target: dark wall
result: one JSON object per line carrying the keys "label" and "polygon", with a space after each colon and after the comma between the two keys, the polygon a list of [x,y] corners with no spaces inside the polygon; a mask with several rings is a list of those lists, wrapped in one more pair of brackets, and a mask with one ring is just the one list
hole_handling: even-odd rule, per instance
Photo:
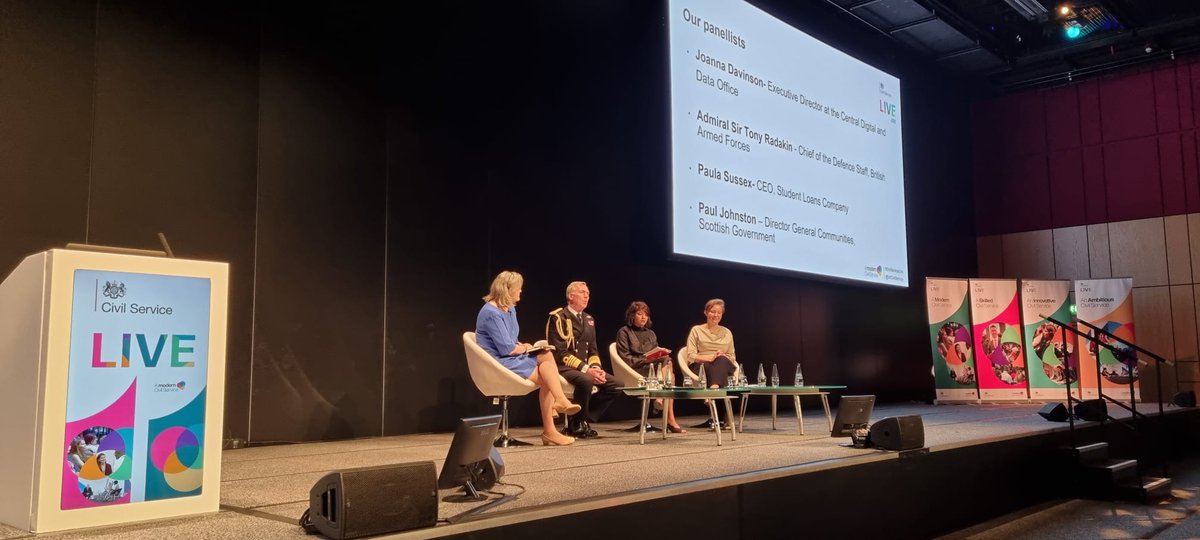
{"label": "dark wall", "polygon": [[[0,4],[0,196],[0,263],[11,268],[26,254],[73,241],[154,247],[154,232],[166,232],[179,256],[230,261],[232,283],[225,437],[267,441],[310,440],[445,430],[459,417],[493,410],[472,385],[463,360],[461,333],[470,330],[492,275],[513,268],[527,277],[519,318],[527,340],[541,337],[546,312],[561,304],[569,280],[588,281],[602,339],[614,335],[629,300],[649,301],[662,345],[678,348],[709,297],[724,297],[741,358],[751,369],[777,362],[785,379],[801,361],[808,380],[895,400],[932,398],[921,278],[927,275],[972,275],[975,267],[966,89],[819,6],[763,1],[758,5],[902,78],[911,287],[882,289],[671,261],[667,252],[668,155],[665,4],[640,1],[362,7],[150,2],[41,2],[30,0]],[[535,422],[533,398],[516,401],[515,422]],[[632,405],[622,402],[613,414],[632,416]]]}

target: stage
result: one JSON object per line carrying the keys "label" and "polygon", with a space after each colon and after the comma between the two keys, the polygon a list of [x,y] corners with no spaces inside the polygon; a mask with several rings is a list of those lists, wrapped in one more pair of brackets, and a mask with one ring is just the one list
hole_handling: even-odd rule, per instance
{"label": "stage", "polygon": [[[1047,422],[1036,414],[1042,404],[966,405],[888,404],[876,406],[872,421],[889,416],[921,415],[927,450],[900,452],[845,447],[849,439],[830,439],[824,414],[806,402],[805,435],[800,436],[790,408],[780,410],[778,430],[772,431],[769,414],[747,415],[744,433],[718,447],[713,432],[691,428],[687,434],[648,434],[645,446],[638,443],[638,434],[621,431],[635,422],[612,422],[595,425],[602,437],[566,447],[529,446],[500,449],[507,469],[503,482],[525,486],[525,493],[470,520],[396,534],[395,538],[454,537],[501,538],[581,527],[578,537],[647,537],[664,528],[681,537],[755,538],[835,535],[872,533],[889,537],[925,537],[949,532],[1058,496],[1055,484],[1062,478],[1049,468],[1051,449],[1069,442],[1066,423]],[[223,454],[221,512],[214,515],[162,521],[66,534],[92,537],[102,532],[125,538],[303,537],[295,521],[308,506],[308,490],[320,476],[337,469],[433,460],[440,470],[452,434],[442,433],[226,450]],[[1164,420],[1194,438],[1195,410],[1169,407]],[[439,519],[444,520],[480,504],[440,502]],[[1102,429],[1096,423],[1081,423],[1076,433],[1085,442],[1099,441]],[[513,428],[518,439],[537,441],[538,428]],[[1102,431],[1121,440],[1126,430],[1109,425]],[[4,526],[0,538],[15,538],[26,534]],[[514,486],[497,486],[496,491],[513,494],[521,490]],[[701,416],[680,417],[683,425],[698,423]]]}

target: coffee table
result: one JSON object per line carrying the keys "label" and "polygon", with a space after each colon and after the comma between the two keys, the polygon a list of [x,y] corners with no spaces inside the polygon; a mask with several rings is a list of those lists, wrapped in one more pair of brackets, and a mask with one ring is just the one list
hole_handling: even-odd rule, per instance
{"label": "coffee table", "polygon": [[[651,401],[657,399],[701,399],[708,400],[707,404],[714,424],[720,425],[716,402],[723,401],[726,414],[726,420],[730,425],[734,425],[734,415],[731,400],[738,398],[724,389],[706,389],[677,387],[651,390],[640,388],[632,388],[622,389],[628,395],[638,397],[643,400],[641,419],[640,442],[645,445],[645,427]],[[667,418],[667,411],[665,407],[662,414],[663,422],[662,439],[666,439],[669,430],[665,429]],[[721,429],[716,429],[717,441],[718,446],[723,445]],[[736,428],[730,432],[732,440],[736,441]]]}
{"label": "coffee table", "polygon": [[771,397],[772,430],[776,430],[777,412],[777,397],[782,396],[789,396],[793,398],[800,435],[805,435],[800,398],[806,396],[818,396],[821,400],[829,427],[832,431],[833,421],[828,400],[828,390],[845,389],[845,385],[823,385],[821,386],[754,386],[731,388],[727,391],[743,394],[739,419],[740,429],[744,430],[744,419],[749,397],[755,395],[765,395]]}

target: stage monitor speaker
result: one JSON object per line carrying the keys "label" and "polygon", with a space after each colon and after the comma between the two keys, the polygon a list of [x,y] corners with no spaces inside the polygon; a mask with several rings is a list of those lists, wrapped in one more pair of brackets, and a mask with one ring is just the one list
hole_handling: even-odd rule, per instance
{"label": "stage monitor speaker", "polygon": [[438,507],[435,464],[431,461],[335,471],[323,477],[311,488],[308,520],[318,533],[335,540],[348,539],[432,526],[437,523]]}
{"label": "stage monitor speaker", "polygon": [[1104,421],[1107,417],[1107,407],[1104,399],[1081,400],[1074,408],[1075,415],[1081,420],[1088,421]]}
{"label": "stage monitor speaker", "polygon": [[870,445],[890,450],[907,450],[920,448],[924,447],[924,435],[922,417],[914,415],[910,416],[891,417],[883,418],[870,426]]}
{"label": "stage monitor speaker", "polygon": [[1069,418],[1069,414],[1066,406],[1062,403],[1048,403],[1039,410],[1038,414],[1048,421],[1057,422],[1066,422]]}
{"label": "stage monitor speaker", "polygon": [[505,467],[504,462],[497,449],[495,447],[491,448],[489,459],[484,464],[482,474],[482,482],[489,487],[479,489],[490,489],[505,475]]}
{"label": "stage monitor speaker", "polygon": [[1185,391],[1179,392],[1173,396],[1172,403],[1180,407],[1196,407],[1196,395],[1194,391],[1189,390]]}

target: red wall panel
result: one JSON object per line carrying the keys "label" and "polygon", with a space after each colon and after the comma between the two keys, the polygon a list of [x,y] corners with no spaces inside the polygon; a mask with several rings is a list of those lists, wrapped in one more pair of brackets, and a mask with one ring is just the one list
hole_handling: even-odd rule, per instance
{"label": "red wall panel", "polygon": [[1200,125],[1200,67],[1195,63],[1191,63],[1187,68],[1189,75],[1188,79],[1190,83],[1186,85],[1190,93],[1190,102],[1192,106],[1192,126]]}
{"label": "red wall panel", "polygon": [[[977,104],[975,139],[977,160],[975,170],[977,193],[977,229],[980,234],[999,234],[1041,228],[1075,226],[1200,211],[1200,60],[1188,60],[1109,78],[1087,81],[1065,87],[1010,95]],[[1025,214],[995,213],[997,203],[1007,207],[1018,204]],[[1033,199],[1033,193],[1045,187],[1050,208]]]}
{"label": "red wall panel", "polygon": [[1158,142],[1159,167],[1162,190],[1162,203],[1164,214],[1169,215],[1182,214],[1187,212],[1187,196],[1182,165],[1182,152],[1180,135],[1175,133],[1158,136]]}
{"label": "red wall panel", "polygon": [[1192,111],[1194,110],[1192,98],[1191,71],[1195,64],[1185,64],[1176,67],[1176,86],[1178,98],[1177,101],[1179,108],[1181,129],[1193,128],[1196,124]]}
{"label": "red wall panel", "polygon": [[1099,87],[1103,140],[1109,142],[1151,135],[1155,133],[1155,112],[1153,79],[1150,73],[1138,73],[1100,82]]}
{"label": "red wall panel", "polygon": [[1083,164],[1083,177],[1084,191],[1082,195],[1087,224],[1108,222],[1107,201],[1107,195],[1105,187],[1103,148],[1098,146],[1089,146],[1082,149]]}
{"label": "red wall panel", "polygon": [[981,151],[977,147],[974,165],[974,189],[976,229],[978,235],[991,235],[1006,232],[1004,224],[995,218],[992,209],[994,205],[993,187],[1001,184],[1001,175],[996,162],[980,156]]}
{"label": "red wall panel", "polygon": [[1109,221],[1123,221],[1163,215],[1162,194],[1159,165],[1157,137],[1145,137],[1112,143],[1104,145],[1104,172]]}
{"label": "red wall panel", "polygon": [[1191,131],[1181,133],[1181,164],[1184,184],[1187,200],[1187,212],[1200,212],[1200,171],[1197,160],[1197,138],[1195,133]]}
{"label": "red wall panel", "polygon": [[1154,88],[1154,107],[1156,111],[1157,125],[1157,132],[1161,133],[1177,131],[1179,127],[1180,116],[1179,112],[1178,95],[1176,80],[1176,70],[1174,66],[1170,66],[1153,71],[1153,82]]}
{"label": "red wall panel", "polygon": [[1046,152],[1046,132],[1045,128],[1046,120],[1045,111],[1041,94],[1036,92],[1028,92],[1017,95],[1016,114],[1012,115],[1012,131],[1009,135],[1012,141],[1015,155],[1025,155]]}
{"label": "red wall panel", "polygon": [[1102,123],[1098,83],[1094,81],[1088,81],[1078,86],[1080,118],[1080,129],[1083,145],[1096,144],[1101,143],[1101,129]]}
{"label": "red wall panel", "polygon": [[1050,214],[1050,191],[1045,154],[1034,154],[1012,158],[1006,162],[999,183],[984,193],[994,199],[990,203],[985,200],[985,207],[990,214],[1001,223],[1005,231],[1024,231],[1050,228],[1051,223]]}
{"label": "red wall panel", "polygon": [[1083,175],[1082,152],[1077,148],[1049,154],[1048,168],[1050,191],[1050,214],[1052,218],[1051,226],[1056,228],[1075,226],[1086,224],[1086,215],[1083,197]]}
{"label": "red wall panel", "polygon": [[1081,143],[1080,128],[1079,100],[1076,87],[1066,87],[1045,92],[1044,99],[1046,122],[1046,132],[1048,149],[1052,151],[1079,147]]}
{"label": "red wall panel", "polygon": [[[1017,140],[1024,136],[1021,130],[1019,118],[1021,111],[1020,95],[1001,97],[997,102],[997,107],[988,115],[993,128],[991,135],[996,144],[992,149],[993,153],[1002,156],[1009,156],[1021,153],[1021,142]],[[980,127],[986,130],[987,126]]]}
{"label": "red wall panel", "polygon": [[987,101],[989,102],[977,103],[972,110],[972,127],[974,146],[974,156],[977,161],[981,159],[988,159],[1004,149],[1003,139],[999,135],[1003,128],[1000,120],[1002,116],[1001,112],[1003,105],[999,100]]}

